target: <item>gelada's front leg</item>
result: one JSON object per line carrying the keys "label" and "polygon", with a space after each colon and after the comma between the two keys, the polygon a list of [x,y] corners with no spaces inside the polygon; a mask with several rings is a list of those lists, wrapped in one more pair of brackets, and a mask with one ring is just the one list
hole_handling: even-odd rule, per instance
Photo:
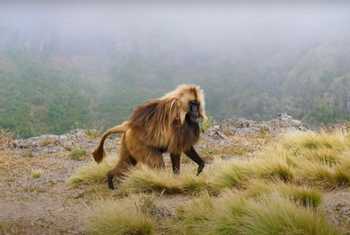
{"label": "gelada's front leg", "polygon": [[180,172],[180,154],[170,154],[171,161],[172,165],[173,173],[175,174],[179,174]]}
{"label": "gelada's front leg", "polygon": [[197,174],[198,176],[201,173],[205,165],[205,163],[201,157],[200,157],[196,151],[193,146],[189,149],[189,150],[185,152],[186,155],[198,165]]}

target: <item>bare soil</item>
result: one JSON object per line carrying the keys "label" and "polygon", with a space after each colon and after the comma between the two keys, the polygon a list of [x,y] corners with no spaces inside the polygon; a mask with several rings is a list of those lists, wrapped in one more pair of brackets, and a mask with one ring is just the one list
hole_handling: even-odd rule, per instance
{"label": "bare soil", "polygon": [[[106,184],[82,185],[78,187],[72,187],[67,184],[67,180],[72,174],[74,170],[92,160],[90,155],[85,156],[82,161],[72,160],[69,156],[69,152],[49,153],[33,157],[20,151],[8,150],[1,150],[0,155],[0,235],[15,234],[87,234],[84,230],[85,212],[97,199],[106,198],[120,198],[118,191],[109,191]],[[346,228],[344,232],[350,235],[350,189],[344,189],[340,191],[326,193],[323,199],[322,208],[329,219],[335,226],[340,226]],[[233,140],[238,149],[231,149],[228,153],[225,142],[222,147],[216,142],[205,141],[200,144],[201,154],[209,160],[214,157],[236,157],[243,158],[251,154],[251,149],[257,149],[266,144],[266,139],[259,138],[251,139],[241,138]],[[191,196],[175,195],[157,195],[156,201],[157,207],[161,209],[160,213],[165,216],[172,216],[178,206],[191,199]],[[39,176],[34,176],[33,171],[40,172]],[[242,151],[245,156],[238,156]],[[226,150],[221,152],[221,148]]]}
{"label": "bare soil", "polygon": [[[92,159],[86,155],[86,159],[82,161],[71,160],[67,153],[54,154],[29,158],[23,156],[17,152],[7,151],[2,151],[0,157],[0,234],[24,234],[28,235],[47,234],[87,234],[84,230],[84,224],[85,212],[97,199],[108,198],[119,198],[118,190],[112,191],[108,189],[106,184],[88,185],[82,185],[78,187],[72,187],[67,184],[67,180],[72,174],[75,169],[85,164]],[[157,206],[165,216],[172,216],[177,206],[190,199],[190,197],[181,195],[173,196],[158,195],[156,200]],[[40,170],[41,174],[38,178],[32,176],[32,170]]]}

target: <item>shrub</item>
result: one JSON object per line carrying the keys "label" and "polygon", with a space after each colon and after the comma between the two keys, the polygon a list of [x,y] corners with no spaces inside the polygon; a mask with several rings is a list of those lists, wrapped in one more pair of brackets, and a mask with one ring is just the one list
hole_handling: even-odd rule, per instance
{"label": "shrub", "polygon": [[87,153],[85,149],[77,148],[75,149],[73,149],[69,154],[69,155],[72,160],[76,160],[78,161],[83,160],[83,157],[85,157]]}
{"label": "shrub", "polygon": [[205,132],[210,128],[213,126],[214,122],[212,117],[210,116],[209,115],[207,120],[203,120],[200,124],[200,129],[204,132]]}
{"label": "shrub", "polygon": [[100,134],[99,131],[98,131],[95,129],[89,129],[85,131],[86,136],[91,139],[95,139],[99,137]]}

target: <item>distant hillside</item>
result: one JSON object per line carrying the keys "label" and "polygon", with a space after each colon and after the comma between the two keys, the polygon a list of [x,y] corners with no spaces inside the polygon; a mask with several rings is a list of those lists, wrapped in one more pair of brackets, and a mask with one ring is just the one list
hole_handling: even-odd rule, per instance
{"label": "distant hillside", "polygon": [[[243,75],[251,70],[242,66],[231,67],[226,64],[216,65],[210,64],[203,70],[196,70],[198,73],[195,79],[190,79],[195,72],[189,71],[185,65],[170,71],[171,65],[160,64],[162,57],[158,57],[151,63],[145,59],[136,57],[130,60],[130,64],[111,67],[109,73],[104,74],[104,79],[98,80],[93,80],[91,75],[72,65],[68,66],[54,60],[56,58],[41,58],[29,52],[14,50],[0,55],[0,127],[12,130],[19,135],[25,137],[46,133],[62,133],[71,129],[81,127],[103,128],[127,118],[134,106],[149,98],[158,96],[183,82],[194,82],[199,84],[205,89],[207,97],[207,108],[210,114],[216,118],[226,118],[232,116],[259,119],[268,119],[280,112],[286,112],[309,123],[316,124],[349,120],[350,108],[350,78],[348,68],[350,68],[349,48],[343,47],[330,48],[319,46],[289,63],[289,68],[277,68],[266,71],[265,80],[257,73],[252,77]],[[277,80],[275,73],[282,69],[280,73],[285,75],[285,79]],[[271,64],[266,66],[278,66],[272,57]],[[68,56],[61,61],[71,61]],[[233,74],[242,73],[242,75],[227,75]]]}
{"label": "distant hillside", "polygon": [[[23,137],[27,137],[47,133],[63,133],[74,128],[106,128],[128,117],[134,106],[170,90],[180,83],[197,83],[205,89],[208,113],[215,118],[243,117],[258,120],[267,120],[279,113],[285,112],[309,124],[316,125],[350,120],[350,56],[348,14],[344,9],[328,8],[309,8],[310,12],[304,11],[280,9],[271,11],[263,7],[259,14],[251,9],[217,9],[216,18],[206,16],[214,13],[205,9],[201,12],[187,9],[184,13],[170,9],[138,9],[122,11],[118,8],[99,14],[100,8],[81,9],[82,16],[63,8],[60,14],[52,11],[49,15],[44,14],[46,7],[3,11],[0,18],[0,128],[8,129]],[[66,19],[71,19],[71,24],[66,24]],[[280,17],[284,22],[276,24]]]}

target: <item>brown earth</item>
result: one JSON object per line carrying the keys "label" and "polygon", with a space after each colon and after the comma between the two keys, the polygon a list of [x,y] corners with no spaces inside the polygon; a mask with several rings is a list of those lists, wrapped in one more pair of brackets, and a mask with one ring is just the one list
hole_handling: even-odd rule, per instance
{"label": "brown earth", "polygon": [[[84,224],[85,212],[97,199],[106,198],[121,198],[117,191],[108,190],[106,184],[84,185],[77,187],[72,187],[67,184],[67,180],[72,174],[74,170],[92,160],[90,153],[92,147],[96,145],[98,138],[90,139],[87,145],[77,143],[80,147],[84,147],[87,153],[81,161],[71,159],[69,148],[64,148],[60,151],[47,151],[58,144],[44,141],[43,150],[37,147],[35,154],[27,153],[33,149],[3,147],[0,151],[0,234],[84,234]],[[227,133],[219,127],[214,127],[205,134],[197,148],[208,163],[212,158],[247,158],[275,137],[259,129],[255,132],[247,131],[248,135]],[[340,191],[327,193],[324,197],[322,207],[330,221],[335,224],[350,229],[350,191],[346,189]],[[156,195],[157,208],[166,216],[173,216],[176,207],[191,199],[191,196],[175,195]],[[115,151],[115,148],[111,147],[107,151]],[[114,140],[109,146],[116,145]],[[245,126],[241,128],[249,128]]]}

